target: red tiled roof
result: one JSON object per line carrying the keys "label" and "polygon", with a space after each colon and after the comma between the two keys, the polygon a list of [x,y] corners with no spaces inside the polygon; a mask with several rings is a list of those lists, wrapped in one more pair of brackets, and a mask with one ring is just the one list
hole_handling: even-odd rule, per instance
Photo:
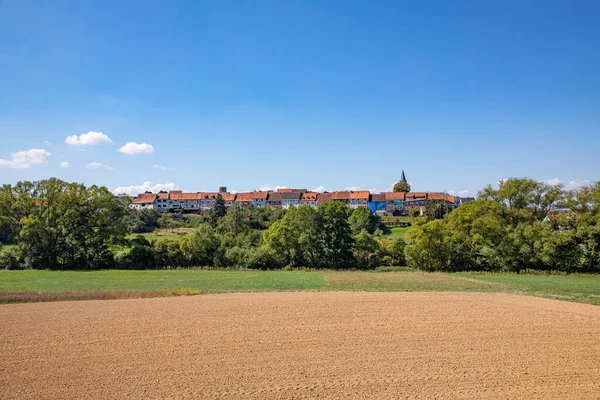
{"label": "red tiled roof", "polygon": [[160,191],[157,195],[158,198],[161,199],[168,199],[169,197],[169,193],[165,191]]}
{"label": "red tiled roof", "polygon": [[301,201],[316,201],[318,196],[318,193],[314,192],[306,192],[301,194]]}
{"label": "red tiled roof", "polygon": [[276,190],[278,193],[291,192],[294,190],[290,188],[279,188]]}
{"label": "red tiled roof", "polygon": [[318,205],[322,204],[331,200],[332,194],[330,193],[324,192],[326,193],[319,193],[318,197],[317,198],[317,203]]}
{"label": "red tiled roof", "polygon": [[348,200],[350,197],[350,192],[346,191],[338,191],[336,192],[332,192],[331,195],[331,200]]}
{"label": "red tiled roof", "polygon": [[385,195],[385,201],[404,200],[405,200],[406,196],[406,193],[404,192],[387,192],[383,194]]}
{"label": "red tiled roof", "polygon": [[212,200],[216,199],[216,198],[219,193],[217,192],[203,192],[201,193],[200,193],[202,201],[203,200]]}
{"label": "red tiled roof", "polygon": [[222,193],[221,192],[221,196],[224,201],[234,201],[236,197],[236,194]]}
{"label": "red tiled roof", "polygon": [[171,192],[170,199],[179,201],[184,200],[200,200],[202,194],[200,193],[175,193]]}
{"label": "red tiled roof", "polygon": [[133,198],[132,201],[133,204],[137,204],[152,203],[157,198],[157,194],[147,193],[142,193],[144,194],[140,194],[137,198]]}
{"label": "red tiled roof", "polygon": [[426,199],[427,197],[427,192],[408,192],[410,193],[406,193],[406,200],[411,199],[415,199],[419,198],[422,199]]}
{"label": "red tiled roof", "polygon": [[281,202],[283,193],[277,192],[271,192],[270,194],[269,192],[268,201],[271,202]]}
{"label": "red tiled roof", "polygon": [[266,191],[255,191],[251,192],[251,198],[254,200],[266,200],[268,196],[269,193]]}
{"label": "red tiled roof", "polygon": [[370,201],[373,202],[386,202],[385,193],[381,193],[379,194],[372,194],[371,197]]}
{"label": "red tiled roof", "polygon": [[283,200],[300,200],[301,194],[301,192],[291,191],[293,192],[285,192],[281,193],[282,199]]}
{"label": "red tiled roof", "polygon": [[445,200],[446,198],[446,197],[445,193],[441,192],[429,192],[428,195],[428,199],[431,200]]}
{"label": "red tiled roof", "polygon": [[350,194],[350,199],[363,199],[368,200],[370,195],[370,192],[368,191],[351,191]]}
{"label": "red tiled roof", "polygon": [[252,194],[248,192],[244,192],[246,193],[238,193],[236,196],[235,202],[251,202],[252,198]]}

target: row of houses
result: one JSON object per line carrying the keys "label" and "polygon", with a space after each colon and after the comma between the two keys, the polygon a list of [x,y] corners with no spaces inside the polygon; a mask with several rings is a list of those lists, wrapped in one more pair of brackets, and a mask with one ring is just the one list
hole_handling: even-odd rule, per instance
{"label": "row of houses", "polygon": [[244,207],[251,205],[257,207],[286,208],[304,205],[315,207],[329,201],[341,202],[352,208],[367,207],[375,214],[382,216],[393,215],[407,215],[413,208],[423,214],[427,200],[444,201],[453,208],[457,207],[468,199],[450,195],[440,192],[385,192],[377,194],[372,194],[368,191],[342,191],[318,193],[302,189],[279,189],[275,191],[256,191],[241,193],[228,193],[224,187],[220,192],[206,192],[184,193],[180,190],[164,191],[157,193],[146,192],[134,197],[130,197],[131,202],[129,207],[133,209],[156,209],[161,212],[167,212],[175,210],[200,213],[209,211],[213,207],[218,195],[222,197],[226,207],[231,207],[235,202]]}

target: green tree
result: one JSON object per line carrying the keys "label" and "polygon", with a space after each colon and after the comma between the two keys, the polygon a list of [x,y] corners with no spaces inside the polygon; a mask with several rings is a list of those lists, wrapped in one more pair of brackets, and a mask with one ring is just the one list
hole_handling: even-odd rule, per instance
{"label": "green tree", "polygon": [[248,225],[249,219],[249,212],[240,205],[240,203],[235,203],[230,206],[226,214],[218,220],[218,225],[217,230],[222,233],[230,232],[236,235],[249,229]]}
{"label": "green tree", "polygon": [[122,242],[127,229],[126,218],[128,213],[124,202],[114,198],[113,194],[104,187],[91,186],[87,187],[81,184],[64,182],[55,178],[34,182],[19,182],[15,185],[4,185],[0,190],[0,220],[15,232],[18,257],[26,268],[60,269],[71,268],[107,268],[113,264],[113,257],[109,249],[110,244]]}
{"label": "green tree", "polygon": [[500,203],[507,207],[511,214],[513,225],[517,225],[520,221],[535,219],[542,221],[550,212],[552,208],[560,204],[564,198],[564,193],[561,185],[552,185],[527,178],[509,178],[499,182],[498,189],[493,189],[490,184],[479,193],[478,197],[482,200],[492,200]]}
{"label": "green tree", "polygon": [[224,201],[220,193],[219,193],[216,198],[213,206],[209,214],[212,225],[216,226],[219,219],[227,214],[227,209]]}
{"label": "green tree", "polygon": [[373,234],[380,225],[380,221],[379,217],[373,214],[368,208],[364,207],[358,207],[353,210],[349,218],[349,223],[352,231],[355,236],[364,230],[368,232],[369,234]]}
{"label": "green tree", "polygon": [[335,269],[340,269],[352,267],[355,263],[353,252],[354,243],[350,226],[348,222],[349,210],[344,204],[337,202],[328,202],[318,207],[318,210],[323,224],[322,229],[323,253],[323,264]]}
{"label": "green tree", "polygon": [[219,249],[220,245],[219,239],[210,225],[204,224],[196,229],[193,233],[181,239],[180,246],[183,252],[188,259],[191,265],[202,266],[213,266],[215,257]]}
{"label": "green tree", "polygon": [[368,234],[366,230],[364,230],[354,237],[354,253],[357,265],[361,268],[366,269],[372,269],[378,266],[379,261],[378,256],[380,252],[380,247],[379,243],[372,235]]}
{"label": "green tree", "polygon": [[393,191],[396,192],[409,192],[411,191],[411,187],[409,183],[405,181],[398,181],[393,187]]}
{"label": "green tree", "polygon": [[451,207],[446,201],[434,200],[427,200],[425,207],[425,214],[430,220],[437,219],[441,219],[447,214],[451,211]]}

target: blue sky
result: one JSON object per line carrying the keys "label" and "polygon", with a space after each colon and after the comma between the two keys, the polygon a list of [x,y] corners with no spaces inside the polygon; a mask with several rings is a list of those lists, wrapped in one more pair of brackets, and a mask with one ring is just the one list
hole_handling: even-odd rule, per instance
{"label": "blue sky", "polygon": [[[540,180],[558,180],[570,186],[598,180],[600,160],[600,1],[421,1],[417,2],[315,1],[159,2],[147,1],[0,1],[0,183],[52,177],[134,191],[143,188],[180,188],[190,191],[211,191],[222,185],[237,191],[279,186],[340,190],[350,186],[387,191],[404,170],[414,190],[474,193],[485,185],[510,176],[527,176]],[[126,154],[118,150],[128,143],[149,144],[145,153]],[[93,134],[82,139],[87,143],[111,143],[82,145],[80,135],[99,131],[109,138]]]}

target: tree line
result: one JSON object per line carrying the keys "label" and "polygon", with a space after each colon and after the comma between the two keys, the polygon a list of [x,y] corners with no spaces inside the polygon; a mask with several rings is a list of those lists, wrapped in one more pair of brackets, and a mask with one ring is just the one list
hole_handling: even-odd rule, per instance
{"label": "tree line", "polygon": [[[242,207],[238,203],[226,208],[220,196],[208,215],[180,216],[161,214],[154,210],[130,210],[126,199],[114,197],[107,188],[65,182],[54,178],[35,182],[20,182],[14,185],[3,185],[0,191],[0,230],[2,243],[14,244],[9,250],[0,250],[0,267],[7,268],[58,269],[84,269],[117,268],[136,269],[190,267],[225,267],[266,269],[289,268],[374,268],[381,265],[403,265],[405,243],[402,239],[388,240],[383,234],[384,225],[366,208],[351,209],[341,203],[329,202],[317,208],[303,206],[286,210],[263,207]],[[131,237],[131,233],[151,232],[158,228],[177,228],[182,227],[194,228],[193,232],[180,239],[150,240],[141,235]]]}
{"label": "tree line", "polygon": [[600,272],[600,182],[574,190],[566,190],[560,185],[551,185],[526,178],[510,178],[499,183],[499,187],[495,189],[490,185],[479,192],[478,200],[464,205],[440,218],[429,217],[417,219],[407,235],[408,244],[405,250],[407,265],[430,271],[503,271],[520,272],[524,270],[546,270],[596,273]]}
{"label": "tree line", "polygon": [[[524,178],[513,178],[502,181],[497,189],[488,186],[479,193],[479,198],[452,211],[442,203],[428,202],[424,216],[415,218],[405,240],[384,235],[386,228],[379,218],[363,207],[352,209],[338,202],[328,202],[316,208],[305,206],[273,210],[267,207],[242,207],[238,203],[226,208],[220,196],[208,215],[166,215],[153,210],[130,211],[126,198],[115,198],[107,188],[66,182],[54,179],[5,185],[0,190],[0,242],[13,245],[8,249],[0,249],[0,268],[63,269],[217,267],[267,269],[295,268],[372,269],[381,266],[408,266],[429,271],[493,271],[554,270],[566,272],[600,272],[600,182],[573,191]],[[181,239],[149,240],[146,236],[132,234],[150,232],[158,228],[176,228],[186,227],[193,231]]]}

